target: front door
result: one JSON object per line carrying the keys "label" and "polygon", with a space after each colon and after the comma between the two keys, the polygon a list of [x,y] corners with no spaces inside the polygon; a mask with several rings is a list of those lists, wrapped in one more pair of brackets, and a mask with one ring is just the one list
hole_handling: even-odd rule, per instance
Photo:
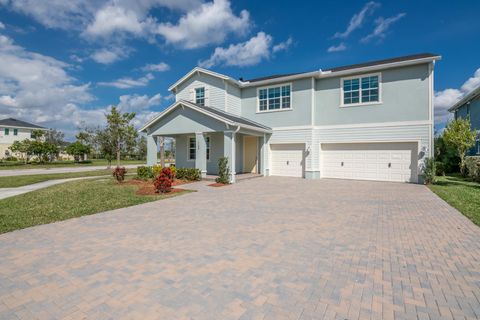
{"label": "front door", "polygon": [[243,158],[244,162],[244,170],[242,170],[246,173],[257,173],[257,141],[257,137],[251,136],[245,136],[243,141],[244,145],[244,154]]}

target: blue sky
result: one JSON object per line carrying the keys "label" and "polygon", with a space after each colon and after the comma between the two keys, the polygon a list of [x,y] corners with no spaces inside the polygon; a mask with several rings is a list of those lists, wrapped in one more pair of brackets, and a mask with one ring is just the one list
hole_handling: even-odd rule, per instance
{"label": "blue sky", "polygon": [[0,0],[0,117],[14,117],[63,130],[71,140],[79,124],[102,125],[103,115],[110,105],[119,105],[123,111],[134,111],[138,114],[136,124],[140,125],[172,102],[168,87],[193,67],[200,65],[231,76],[248,78],[278,73],[308,71],[422,52],[438,53],[444,58],[436,64],[435,79],[436,127],[441,128],[448,117],[446,109],[480,83],[480,36],[479,1],[343,1],[340,7],[337,1],[290,2],[284,1],[170,0],[112,1],[84,0],[72,1]]}

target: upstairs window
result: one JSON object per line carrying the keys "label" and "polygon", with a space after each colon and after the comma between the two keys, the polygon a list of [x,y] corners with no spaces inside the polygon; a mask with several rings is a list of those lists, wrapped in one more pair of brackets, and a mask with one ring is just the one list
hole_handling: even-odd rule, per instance
{"label": "upstairs window", "polygon": [[379,75],[371,75],[362,77],[354,78],[342,79],[343,98],[343,105],[347,106],[350,105],[358,105],[379,102],[380,98]]}
{"label": "upstairs window", "polygon": [[287,109],[291,109],[291,85],[285,85],[281,86],[266,88],[259,89],[258,93],[259,103],[259,111],[267,111]]}
{"label": "upstairs window", "polygon": [[195,103],[199,105],[204,106],[205,104],[205,88],[203,87],[198,87],[200,88],[195,88]]}
{"label": "upstairs window", "polygon": [[14,128],[13,131],[13,135],[16,136],[18,135],[18,129]]}
{"label": "upstairs window", "polygon": [[5,128],[4,131],[4,133],[6,136],[9,135],[9,128]]}

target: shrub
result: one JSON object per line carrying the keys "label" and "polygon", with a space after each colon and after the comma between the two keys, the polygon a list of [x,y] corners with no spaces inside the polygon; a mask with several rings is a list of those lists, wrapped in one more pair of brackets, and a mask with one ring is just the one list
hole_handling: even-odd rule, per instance
{"label": "shrub", "polygon": [[154,178],[153,169],[151,166],[141,166],[137,167],[137,176],[139,179],[146,180]]}
{"label": "shrub", "polygon": [[4,161],[18,161],[18,158],[14,156],[8,156],[4,158]]}
{"label": "shrub", "polygon": [[176,167],[174,165],[170,165],[169,168],[171,171],[173,175],[173,179],[177,178],[176,177]]}
{"label": "shrub", "polygon": [[173,178],[173,174],[169,168],[163,168],[162,170],[154,182],[155,190],[156,188],[157,192],[163,193],[170,192]]}
{"label": "shrub", "polygon": [[446,167],[445,163],[444,163],[440,161],[435,161],[436,170],[435,173],[438,176],[444,176],[446,173]]}
{"label": "shrub", "polygon": [[201,180],[201,172],[199,169],[193,168],[176,168],[176,175],[177,179],[187,180],[192,181],[196,181]]}
{"label": "shrub", "polygon": [[432,184],[436,183],[436,163],[434,159],[432,158],[426,158],[424,164],[424,171],[422,175],[424,179],[424,183],[427,184]]}
{"label": "shrub", "polygon": [[156,177],[160,174],[162,170],[162,166],[158,164],[154,165],[153,165],[152,169],[154,177]]}
{"label": "shrub", "polygon": [[469,156],[471,157],[466,157],[465,161],[468,177],[470,177],[473,181],[480,182],[480,156]]}
{"label": "shrub", "polygon": [[220,157],[218,161],[219,172],[219,176],[220,177],[216,178],[216,182],[219,183],[228,184],[230,181],[230,171],[228,165],[228,158],[224,157]]}
{"label": "shrub", "polygon": [[124,181],[125,175],[127,172],[126,168],[124,167],[119,167],[117,166],[113,171],[113,177],[119,182],[120,182]]}

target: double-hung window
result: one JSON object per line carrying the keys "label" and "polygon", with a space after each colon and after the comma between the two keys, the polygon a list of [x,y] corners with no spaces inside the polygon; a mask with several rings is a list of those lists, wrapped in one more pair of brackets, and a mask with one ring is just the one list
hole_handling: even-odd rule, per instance
{"label": "double-hung window", "polygon": [[4,135],[7,135],[5,136],[9,135],[9,128],[5,128],[4,131]]}
{"label": "double-hung window", "polygon": [[284,85],[282,86],[273,87],[267,88],[263,88],[258,90],[259,105],[258,107],[259,111],[267,111],[287,109],[291,108],[291,85]]}
{"label": "double-hung window", "polygon": [[195,103],[199,105],[204,106],[205,104],[205,87],[198,87],[200,88],[195,88]]}
{"label": "double-hung window", "polygon": [[343,79],[342,84],[343,94],[343,98],[342,96],[344,106],[353,105],[358,105],[379,102],[380,100],[380,94],[379,75],[371,75],[367,76],[353,78]]}
{"label": "double-hung window", "polygon": [[18,135],[18,129],[14,128],[13,131],[13,135],[16,136]]}
{"label": "double-hung window", "polygon": [[[195,160],[196,158],[196,138],[194,137],[190,137],[188,143],[189,141],[188,155],[188,159],[191,160]],[[210,137],[205,137],[206,147],[206,159],[209,160],[210,160]]]}

